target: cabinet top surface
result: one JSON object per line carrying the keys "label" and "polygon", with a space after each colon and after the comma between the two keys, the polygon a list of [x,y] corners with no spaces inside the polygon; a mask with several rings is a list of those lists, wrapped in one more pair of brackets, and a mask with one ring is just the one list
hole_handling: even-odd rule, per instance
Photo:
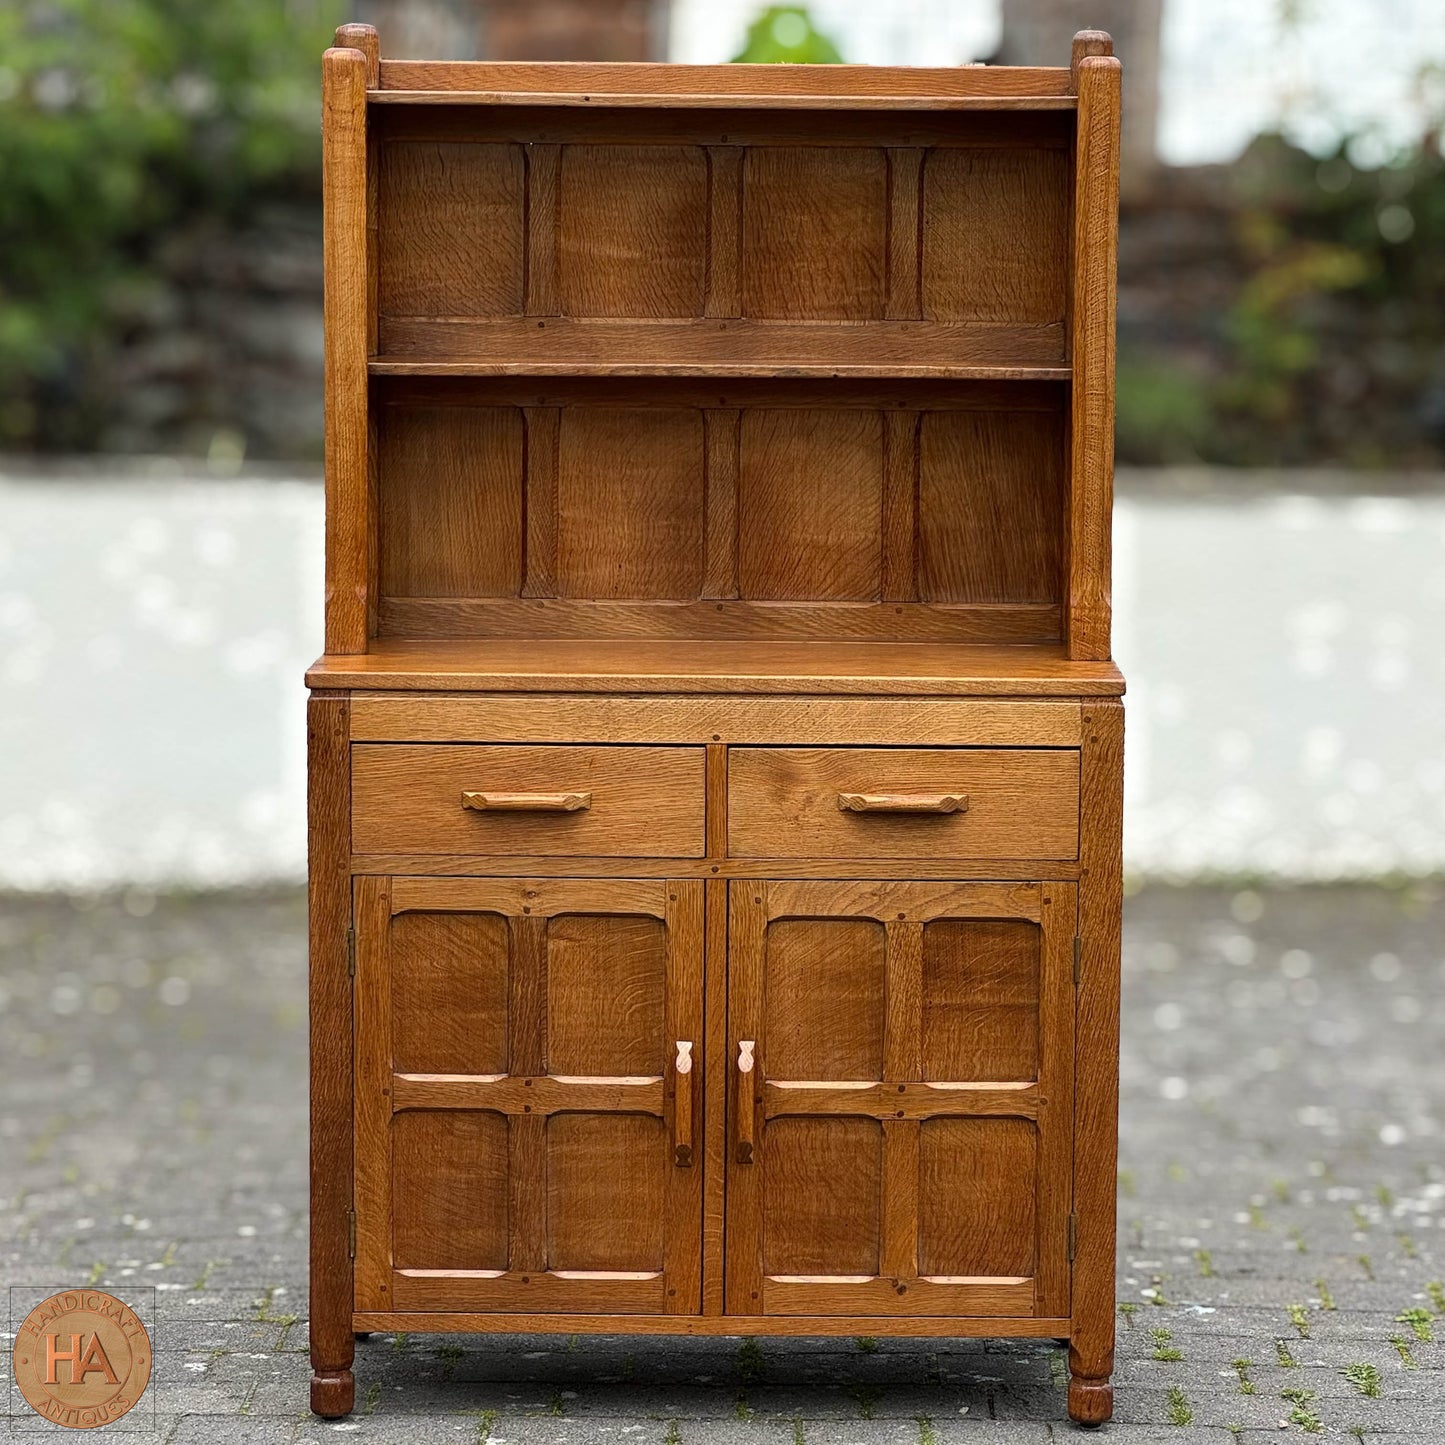
{"label": "cabinet top surface", "polygon": [[443,62],[381,60],[378,81],[367,93],[371,103],[704,107],[748,107],[797,109],[1072,108],[1075,103],[1071,70],[1066,67],[896,67],[861,65],[697,65],[575,62]]}
{"label": "cabinet top surface", "polygon": [[368,654],[322,656],[306,674],[307,685],[319,689],[371,688],[396,690],[765,693],[986,696],[1121,696],[1124,679],[1113,661],[1069,661],[1060,646],[999,646],[964,644],[604,639],[471,638],[450,640],[375,639]]}

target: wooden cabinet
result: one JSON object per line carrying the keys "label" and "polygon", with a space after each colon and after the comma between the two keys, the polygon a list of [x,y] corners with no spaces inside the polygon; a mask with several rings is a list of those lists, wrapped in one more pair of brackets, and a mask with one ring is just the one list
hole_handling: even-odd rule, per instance
{"label": "wooden cabinet", "polygon": [[1074,884],[768,880],[730,882],[728,1008],[733,1123],[728,1171],[727,1309],[741,1315],[1064,1317],[1069,1309],[1068,1246],[1072,1144],[1073,943],[1077,919]]}
{"label": "wooden cabinet", "polygon": [[353,1334],[370,1330],[1029,1336],[1069,1340],[1071,1415],[1097,1424],[1111,1411],[1123,682],[1109,655],[1113,283],[1119,70],[1105,35],[1081,34],[1070,65],[1047,69],[456,64],[380,60],[375,31],[348,25],[324,61],[327,310],[327,652],[311,670],[312,1409],[333,1418],[353,1408]]}
{"label": "wooden cabinet", "polygon": [[356,1309],[360,1311],[474,1311],[692,1314],[699,1308],[702,1195],[694,1155],[702,1114],[691,1076],[702,1032],[703,884],[693,880],[447,879],[367,876],[356,881]]}

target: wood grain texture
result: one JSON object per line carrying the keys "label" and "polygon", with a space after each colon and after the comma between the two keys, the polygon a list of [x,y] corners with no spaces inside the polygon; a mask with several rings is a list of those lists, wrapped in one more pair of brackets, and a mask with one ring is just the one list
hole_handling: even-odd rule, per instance
{"label": "wood grain texture", "polygon": [[919,478],[919,414],[911,411],[887,411],[883,415],[882,539],[881,599],[885,601],[916,601],[919,596],[918,552]]}
{"label": "wood grain texture", "polygon": [[526,145],[525,313],[528,317],[557,315],[559,309],[558,286],[558,211],[561,157],[561,148],[558,144],[538,141]]}
{"label": "wood grain texture", "polygon": [[548,975],[548,1069],[558,1075],[662,1075],[672,1052],[672,1042],[666,1035],[665,1018],[668,954],[664,921],[655,917],[574,914],[552,918],[547,931]]}
{"label": "wood grain texture", "polygon": [[[704,848],[703,754],[701,749],[634,749],[595,747],[359,745],[352,751],[353,845],[361,851],[568,854],[615,854],[700,856]],[[589,809],[566,813],[478,812],[462,808],[462,792],[484,788],[506,791],[581,791],[593,794]]]}
{"label": "wood grain texture", "polygon": [[761,743],[950,744],[984,746],[1078,746],[1082,736],[1078,702],[957,700],[832,699],[816,697],[581,697],[565,694],[540,694],[523,699],[511,696],[361,692],[352,694],[350,712],[351,741],[474,742],[555,742],[716,744]]}
{"label": "wood grain texture", "polygon": [[527,598],[548,598],[557,596],[558,543],[560,410],[556,407],[534,406],[525,409],[525,518],[523,530],[525,540],[524,573],[521,596]]}
{"label": "wood grain texture", "polygon": [[739,146],[713,145],[706,148],[708,172],[708,207],[706,297],[703,314],[712,318],[738,317],[741,313],[742,200],[743,149]]}
{"label": "wood grain texture", "polygon": [[[568,598],[562,600],[487,598],[383,598],[378,619],[379,636],[417,641],[469,637],[688,639],[700,642],[728,639],[800,639],[1020,645],[1029,648],[1061,640],[1061,607],[1055,603],[890,604],[833,599],[821,601],[626,599]],[[849,571],[861,578],[866,562],[878,562],[878,514],[834,519],[806,515],[800,496],[788,496],[773,509],[793,530],[787,553],[770,558],[760,542],[747,549],[758,560],[752,580],[759,587],[793,588],[809,585],[798,567],[799,549],[826,548],[828,534],[858,524],[859,536],[842,540],[851,549],[831,562],[825,549],[821,552],[827,588],[851,585]],[[871,528],[874,540],[870,546],[862,540],[862,528]],[[667,558],[659,565],[680,567],[680,559]],[[646,575],[646,565],[628,569]]]}
{"label": "wood grain texture", "polygon": [[547,691],[663,693],[776,693],[1064,698],[1121,695],[1125,684],[1112,661],[1066,662],[1059,647],[950,644],[870,644],[859,642],[756,640],[744,642],[649,639],[509,639],[409,640],[378,638],[365,656],[325,655],[306,672],[307,686],[324,689],[385,687],[405,691]]}
{"label": "wood grain texture", "polygon": [[1121,84],[1119,62],[1111,56],[1083,56],[1078,65],[1079,106],[1073,242],[1073,301],[1069,350],[1074,371],[1069,524],[1068,650],[1072,658],[1107,658],[1110,654],[1115,332]]}
{"label": "wood grain texture", "polygon": [[501,915],[480,913],[466,914],[407,914],[393,922],[390,939],[392,1058],[396,1071],[431,1074],[506,1074],[508,1067],[509,940],[507,922]]}
{"label": "wood grain texture", "polygon": [[[348,700],[343,696],[314,696],[308,704],[309,996],[310,1036],[310,1231],[311,1363],[316,1373],[349,1374],[354,1352],[350,1316],[355,1306],[347,1213],[352,1207],[352,996],[348,968],[348,931],[352,922],[348,852],[350,796]],[[328,1408],[341,1404],[346,1382],[338,1380],[329,1391]]]}
{"label": "wood grain texture", "polygon": [[359,50],[331,49],[323,57],[322,111],[324,234],[324,393],[326,413],[326,467],[325,636],[329,654],[358,654],[366,652],[368,608],[374,572],[368,458],[369,274],[374,262],[367,248],[366,56]]}
{"label": "wood grain texture", "polygon": [[919,596],[931,602],[1050,603],[1063,596],[1063,534],[1065,497],[1063,418],[1049,414],[973,413],[925,413],[921,424],[919,490]]}
{"label": "wood grain texture", "polygon": [[382,317],[495,316],[521,315],[524,297],[524,158],[520,146],[501,143],[462,143],[392,140],[381,146],[379,168],[379,307]]}
{"label": "wood grain texture", "polygon": [[702,415],[695,410],[576,409],[564,409],[560,423],[557,594],[563,598],[641,599],[698,597],[702,589],[705,474]]}
{"label": "wood grain texture", "polygon": [[1037,1234],[1035,1202],[1038,1132],[1031,1121],[1002,1118],[982,1119],[954,1118],[927,1120],[920,1126],[919,1269],[925,1277],[1032,1277],[1036,1268]]}
{"label": "wood grain texture", "polygon": [[916,147],[891,147],[886,151],[888,170],[887,274],[887,297],[886,314],[889,318],[910,319],[921,318],[922,200],[921,179],[924,150]]}
{"label": "wood grain texture", "polygon": [[881,576],[881,492],[882,420],[876,412],[757,410],[744,412],[740,429],[739,512],[747,520],[739,539],[739,591],[744,598],[759,600],[870,600],[879,596]]}
{"label": "wood grain texture", "polygon": [[557,1116],[547,1121],[546,1259],[551,1270],[662,1272],[665,1266],[664,1215],[667,1176],[672,1166],[668,1158],[667,1135],[662,1120],[638,1114],[593,1115],[576,1113]]}
{"label": "wood grain texture", "polygon": [[1053,879],[1070,880],[1079,877],[1078,862],[994,859],[731,859],[716,856],[693,859],[578,856],[487,855],[480,865],[477,855],[439,854],[353,854],[351,871],[355,877],[426,873],[438,878],[467,878],[483,870],[493,877],[614,878],[768,878],[784,873],[794,879],[881,880],[1034,880],[1044,871]]}
{"label": "wood grain texture", "polygon": [[[1069,750],[770,749],[737,747],[730,758],[729,852],[734,856],[920,857],[1074,858],[1078,853],[1079,758]],[[839,793],[941,792],[967,794],[967,811],[926,815],[860,814],[839,809]]]}
{"label": "wood grain texture", "polygon": [[708,167],[706,154],[700,147],[580,145],[563,146],[557,219],[558,295],[562,314],[578,317],[682,318],[700,316],[703,311],[707,259]]}
{"label": "wood grain texture", "polygon": [[711,95],[736,100],[740,98],[801,95],[896,98],[909,96],[946,98],[976,96],[1068,96],[1070,83],[1068,67],[888,67],[868,65],[809,67],[794,65],[683,65],[532,62],[449,62],[383,59],[379,78],[383,90],[585,94],[600,95],[649,93],[663,97]]}
{"label": "wood grain texture", "polygon": [[387,408],[379,436],[380,585],[384,596],[429,597],[516,596],[521,587],[523,555],[523,432],[521,414],[514,408]]}
{"label": "wood grain texture", "polygon": [[882,1078],[886,983],[884,926],[871,919],[788,919],[771,923],[766,940],[763,989],[770,1015],[767,1058],[768,1078],[790,1080],[846,1080]]}
{"label": "wood grain texture", "polygon": [[501,1116],[489,1113],[413,1111],[396,1115],[391,1124],[392,1265],[397,1269],[430,1269],[503,1270],[507,1268],[508,1220],[507,1196],[496,1184],[508,1174],[508,1124]]}
{"label": "wood grain texture", "polygon": [[729,1085],[728,1022],[728,885],[711,879],[705,883],[705,991],[704,998],[705,1042],[694,1071],[701,1073],[703,1095],[702,1136],[703,1216],[701,1243],[701,1313],[719,1319],[724,1311],[724,1269],[726,1262],[725,1221],[728,1145],[727,1102]]}
{"label": "wood grain texture", "polygon": [[[831,326],[808,320],[743,319],[641,322],[554,318],[534,297],[526,320],[381,316],[380,353],[371,370],[376,374],[490,376],[615,376],[818,377],[1067,380],[1066,339],[1062,323],[934,322],[925,327],[916,322],[876,320],[866,327]],[[744,306],[748,305],[748,255],[744,253]],[[822,296],[812,298],[819,308],[842,309]],[[771,303],[780,309],[802,304],[781,299]],[[881,269],[871,288],[881,293]],[[529,318],[548,315],[543,325]],[[809,290],[823,290],[820,279]]]}
{"label": "wood grain texture", "polygon": [[887,254],[887,166],[883,150],[872,148],[753,147],[744,159],[742,314],[754,318],[861,321],[881,319],[885,309]]}
{"label": "wood grain texture", "polygon": [[1113,1364],[1115,1318],[1110,1294],[1115,1266],[1119,1060],[1119,974],[1122,882],[1121,842],[1124,711],[1119,703],[1086,708],[1081,805],[1083,873],[1079,882],[1080,981],[1077,993],[1074,1078],[1076,1138],[1073,1190],[1079,1237],[1072,1271],[1074,1324],[1071,1333],[1070,1366],[1075,1377],[1094,1382],[1107,1380]]}
{"label": "wood grain texture", "polygon": [[334,47],[360,50],[366,58],[366,77],[368,91],[380,88],[380,45],[379,34],[373,25],[360,23],[344,23],[335,30]]}
{"label": "wood grain texture", "polygon": [[924,166],[922,314],[931,321],[963,321],[1045,325],[1063,322],[1066,304],[1068,241],[1068,162],[1063,152],[1045,148],[955,148],[931,149]]}
{"label": "wood grain texture", "polygon": [[[638,1313],[629,1315],[624,1325],[628,1334],[703,1337],[752,1335],[769,1336],[968,1338],[1010,1337],[1047,1339],[1061,1337],[1069,1326],[1068,1318],[976,1315],[910,1316],[781,1316],[737,1315],[685,1317]],[[554,1334],[617,1334],[620,1325],[614,1314],[477,1313],[458,1310],[445,1313],[416,1311],[360,1311],[352,1318],[356,1330],[423,1332],[516,1333],[520,1331]],[[979,1305],[987,1304],[987,1296],[973,1296]]]}
{"label": "wood grain texture", "polygon": [[761,1142],[764,1270],[769,1275],[874,1276],[879,1270],[881,1227],[882,1131],[879,1123],[869,1119],[788,1117],[768,1122]]}
{"label": "wood grain texture", "polygon": [[[693,111],[734,113],[735,100],[710,94],[660,96],[652,92],[614,92],[602,97],[574,91],[524,91],[387,90],[370,93],[371,103],[383,106],[544,108],[548,113],[575,107],[615,113],[620,109],[640,109],[667,114],[682,105]],[[957,97],[800,94],[749,98],[751,103],[772,112],[818,112],[824,114],[882,112],[931,112],[943,115],[961,112],[1063,112],[1075,109],[1074,97],[1066,95],[962,95]]]}
{"label": "wood grain texture", "polygon": [[923,1077],[930,1080],[1033,1080],[1039,1076],[1041,929],[1032,923],[1008,920],[942,920],[929,924],[922,933],[921,952],[924,1004],[921,1021]]}
{"label": "wood grain texture", "polygon": [[735,409],[710,409],[703,413],[705,436],[705,529],[701,590],[703,598],[730,599],[738,597],[739,501],[739,439],[740,413]]}

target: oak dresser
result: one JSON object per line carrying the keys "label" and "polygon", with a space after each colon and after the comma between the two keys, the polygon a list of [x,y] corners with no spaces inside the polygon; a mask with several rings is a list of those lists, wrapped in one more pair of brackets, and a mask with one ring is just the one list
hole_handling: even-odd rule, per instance
{"label": "oak dresser", "polygon": [[1069,66],[1030,69],[441,63],[381,60],[375,31],[352,24],[324,58],[327,464],[326,653],[310,671],[313,1411],[334,1418],[354,1407],[354,1336],[378,1330],[1047,1337],[1069,1343],[1071,1416],[1108,1419],[1113,1345],[1122,680],[1110,657],[1110,540],[1119,67],[1106,34],[1080,33]]}

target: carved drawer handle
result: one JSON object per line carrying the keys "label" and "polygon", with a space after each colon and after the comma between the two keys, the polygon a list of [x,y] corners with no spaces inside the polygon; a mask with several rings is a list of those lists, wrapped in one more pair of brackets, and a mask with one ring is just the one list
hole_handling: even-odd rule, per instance
{"label": "carved drawer handle", "polygon": [[868,813],[948,814],[966,812],[969,807],[969,796],[963,793],[903,794],[868,794],[839,792],[837,800],[838,809],[847,812]]}
{"label": "carved drawer handle", "polygon": [[739,1164],[752,1164],[754,1155],[755,1085],[755,1040],[740,1040],[738,1057],[737,1126],[736,1159]]}
{"label": "carved drawer handle", "polygon": [[678,1041],[676,1045],[675,1071],[674,1126],[674,1164],[679,1167],[690,1167],[693,1161],[693,1091],[692,1086],[693,1066],[691,1041]]}
{"label": "carved drawer handle", "polygon": [[590,809],[592,798],[591,792],[531,793],[512,793],[464,791],[460,797],[463,809],[482,811],[573,812]]}

